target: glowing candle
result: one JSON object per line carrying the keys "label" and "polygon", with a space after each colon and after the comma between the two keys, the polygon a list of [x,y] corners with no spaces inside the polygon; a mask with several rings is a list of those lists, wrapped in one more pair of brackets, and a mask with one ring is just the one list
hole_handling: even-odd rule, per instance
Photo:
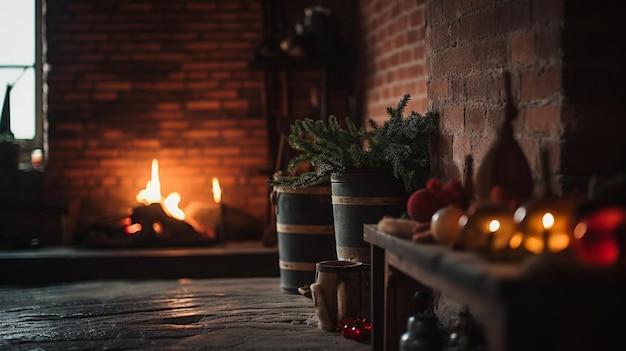
{"label": "glowing candle", "polygon": [[43,154],[41,149],[36,149],[31,152],[31,163],[34,168],[41,166],[43,159]]}
{"label": "glowing candle", "polygon": [[212,186],[214,202],[218,204],[220,204],[222,195],[220,184],[218,178],[214,177],[212,179]]}
{"label": "glowing candle", "polygon": [[218,206],[218,221],[216,231],[217,229],[217,236],[222,245],[225,245],[225,233],[223,219],[222,196],[222,190],[219,181],[217,177],[212,177],[212,183],[213,197],[214,201]]}
{"label": "glowing candle", "polygon": [[547,252],[548,248],[548,244],[550,235],[550,230],[553,226],[555,221],[553,216],[551,212],[547,212],[543,215],[542,219],[542,223],[544,231],[543,232],[543,252]]}
{"label": "glowing candle", "polygon": [[489,232],[489,238],[488,236],[489,244],[489,249],[493,251],[494,249],[493,245],[494,237],[496,233],[500,228],[500,223],[498,220],[494,219],[490,221],[489,222],[488,226]]}
{"label": "glowing candle", "polygon": [[457,222],[462,228],[460,236],[460,243],[466,250],[489,252],[502,250],[508,247],[508,243],[515,229],[515,225],[513,217],[506,208],[497,204],[484,202],[477,204],[475,210],[467,215],[462,216]]}
{"label": "glowing candle", "polygon": [[570,243],[570,238],[574,223],[574,214],[578,201],[570,197],[551,197],[531,200],[516,210],[514,215],[520,240],[516,239],[515,244],[520,243],[527,252],[534,254],[538,254],[548,251],[553,253],[557,253],[566,249]]}

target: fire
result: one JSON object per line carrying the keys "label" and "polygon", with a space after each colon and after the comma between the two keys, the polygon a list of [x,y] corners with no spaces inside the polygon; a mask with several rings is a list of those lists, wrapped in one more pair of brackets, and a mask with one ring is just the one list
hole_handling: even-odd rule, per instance
{"label": "fire", "polygon": [[179,193],[175,192],[170,193],[165,199],[163,199],[161,193],[157,159],[152,159],[151,178],[146,184],[146,189],[140,190],[136,196],[137,201],[146,205],[154,203],[160,203],[164,211],[171,217],[181,220],[185,220],[185,213],[178,207],[181,197]]}
{"label": "fire", "polygon": [[221,202],[221,188],[219,182],[219,180],[215,177],[213,177],[212,180],[212,186],[214,202],[218,204]]}
{"label": "fire", "polygon": [[180,202],[181,198],[180,194],[176,192],[172,192],[163,200],[161,204],[165,212],[172,217],[181,220],[185,220],[185,213],[178,206]]}
{"label": "fire", "polygon": [[146,188],[140,191],[136,196],[137,201],[146,205],[153,203],[159,203],[162,197],[160,189],[160,184],[158,168],[158,163],[157,159],[153,159],[152,162],[151,174],[151,178],[146,184]]}

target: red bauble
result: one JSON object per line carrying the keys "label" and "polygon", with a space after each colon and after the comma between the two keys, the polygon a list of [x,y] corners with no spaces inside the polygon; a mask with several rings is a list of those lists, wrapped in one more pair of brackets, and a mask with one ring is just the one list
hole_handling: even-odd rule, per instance
{"label": "red bauble", "polygon": [[370,336],[372,327],[368,321],[364,318],[344,318],[339,322],[340,326],[341,333],[344,337],[358,341],[362,341],[366,339]]}
{"label": "red bauble", "polygon": [[432,217],[435,212],[444,206],[444,205],[434,191],[427,188],[424,188],[417,190],[411,194],[407,202],[407,212],[410,218],[418,222],[430,222]]}
{"label": "red bauble", "polygon": [[614,206],[599,209],[592,212],[580,219],[574,230],[574,240],[573,245],[574,251],[579,259],[584,263],[591,266],[602,267],[609,267],[614,265],[618,259],[621,251],[626,249],[620,246],[620,232],[626,228],[626,208]]}

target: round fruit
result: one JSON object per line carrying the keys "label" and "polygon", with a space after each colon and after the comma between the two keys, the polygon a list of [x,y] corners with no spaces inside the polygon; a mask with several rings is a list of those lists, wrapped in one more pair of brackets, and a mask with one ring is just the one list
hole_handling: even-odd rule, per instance
{"label": "round fruit", "polygon": [[433,191],[427,188],[422,188],[412,193],[407,202],[407,212],[410,218],[419,222],[430,222],[433,215],[436,211],[443,207],[443,203],[439,199]]}
{"label": "round fruit", "polygon": [[453,205],[449,205],[440,209],[433,214],[431,221],[431,229],[434,239],[439,243],[451,246],[457,242],[461,233],[462,227],[459,223],[459,219],[466,213],[463,210]]}

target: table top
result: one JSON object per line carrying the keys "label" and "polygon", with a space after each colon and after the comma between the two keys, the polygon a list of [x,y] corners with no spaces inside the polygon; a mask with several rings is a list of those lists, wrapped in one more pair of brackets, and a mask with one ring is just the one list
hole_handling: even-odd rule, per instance
{"label": "table top", "polygon": [[534,293],[544,295],[570,292],[574,289],[601,291],[605,288],[612,290],[621,289],[626,292],[626,276],[623,271],[617,271],[586,268],[573,264],[570,259],[555,255],[535,256],[515,261],[491,261],[475,252],[454,250],[444,245],[436,244],[420,244],[384,233],[378,230],[376,225],[366,224],[364,228],[364,240],[387,251],[389,263],[404,270],[414,278],[438,290],[448,291],[460,298],[460,302],[465,302],[469,294],[492,301],[520,298],[516,293],[521,291],[527,296]]}
{"label": "table top", "polygon": [[264,278],[237,278],[123,281],[124,280],[78,282],[31,287],[0,286],[0,310],[3,322],[0,326],[0,349],[25,350],[114,349],[119,350],[158,349],[246,350],[370,350],[370,345],[345,338],[338,332],[328,332],[318,328],[313,300],[302,295],[281,293],[279,278],[268,277]]}

